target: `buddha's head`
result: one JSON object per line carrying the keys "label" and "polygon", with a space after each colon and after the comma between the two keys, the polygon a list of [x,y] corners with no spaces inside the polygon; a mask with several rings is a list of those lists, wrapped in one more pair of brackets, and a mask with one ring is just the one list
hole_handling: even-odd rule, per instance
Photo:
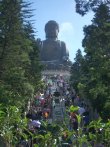
{"label": "buddha's head", "polygon": [[45,26],[46,39],[47,38],[52,39],[56,39],[58,36],[59,30],[59,26],[57,22],[52,20],[51,20],[47,22]]}

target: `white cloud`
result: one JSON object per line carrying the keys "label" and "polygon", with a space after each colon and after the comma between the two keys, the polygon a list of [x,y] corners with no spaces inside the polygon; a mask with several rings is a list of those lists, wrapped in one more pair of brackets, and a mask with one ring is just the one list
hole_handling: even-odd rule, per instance
{"label": "white cloud", "polygon": [[68,22],[65,22],[61,24],[60,27],[60,32],[63,32],[73,30],[73,26],[72,23]]}
{"label": "white cloud", "polygon": [[74,29],[72,23],[68,22],[65,22],[61,24],[60,27],[59,38],[66,38],[64,37],[68,38],[66,37],[67,35],[70,39],[69,35],[70,36],[74,34]]}
{"label": "white cloud", "polygon": [[65,42],[69,51],[70,57],[70,59],[72,59],[74,54],[73,50],[74,46],[73,47],[75,35],[74,30],[73,24],[69,22],[65,22],[60,25],[59,36],[58,35],[59,40],[61,40]]}

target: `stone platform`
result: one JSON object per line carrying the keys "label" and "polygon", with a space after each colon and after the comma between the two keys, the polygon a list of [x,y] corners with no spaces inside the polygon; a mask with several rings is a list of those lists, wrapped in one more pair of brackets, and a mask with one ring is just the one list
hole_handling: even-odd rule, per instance
{"label": "stone platform", "polygon": [[45,76],[55,76],[60,75],[69,79],[70,77],[70,71],[64,70],[44,70],[43,72],[42,70],[42,75]]}

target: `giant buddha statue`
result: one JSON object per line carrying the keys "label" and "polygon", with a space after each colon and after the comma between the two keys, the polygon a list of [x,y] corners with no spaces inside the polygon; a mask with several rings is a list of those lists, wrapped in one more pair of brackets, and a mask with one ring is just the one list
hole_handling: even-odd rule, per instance
{"label": "giant buddha statue", "polygon": [[69,53],[66,46],[65,42],[58,40],[59,26],[57,22],[52,20],[46,23],[45,28],[46,39],[42,41],[39,43],[40,47],[40,58],[42,62],[43,63],[47,65],[49,69],[50,68],[61,68],[59,67],[64,66],[68,63],[69,57]]}

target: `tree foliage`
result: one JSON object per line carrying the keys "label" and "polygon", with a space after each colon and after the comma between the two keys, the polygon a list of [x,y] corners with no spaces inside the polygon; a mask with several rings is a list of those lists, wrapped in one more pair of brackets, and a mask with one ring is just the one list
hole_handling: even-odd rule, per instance
{"label": "tree foliage", "polygon": [[81,66],[83,61],[83,57],[80,49],[78,49],[76,55],[75,59],[73,60],[76,61],[72,64],[71,71],[71,75],[70,82],[71,84],[76,90],[78,93],[78,89],[77,86],[81,78],[82,74],[82,66]]}
{"label": "tree foliage", "polygon": [[100,5],[101,4],[105,4],[109,6],[110,2],[109,0],[75,0],[76,4],[76,12],[83,16],[84,15],[88,13],[86,12],[89,12],[91,10],[95,12]]}
{"label": "tree foliage", "polygon": [[[86,98],[89,98],[94,108],[98,109],[97,110],[103,118],[109,118],[110,111],[110,90],[109,92],[110,86],[110,67],[109,69],[110,61],[110,9],[107,5],[103,4],[101,4],[96,10],[96,12],[91,25],[87,26],[84,27],[84,34],[85,36],[83,40],[82,44],[84,48],[85,54],[84,59],[81,65],[81,71],[82,75],[78,78],[79,84],[77,84],[82,91],[83,89],[83,93]],[[74,77],[74,73],[73,71],[73,75]]]}
{"label": "tree foliage", "polygon": [[[40,70],[39,63],[38,50],[33,33],[34,31],[32,27],[30,28],[31,24],[30,27],[28,23],[28,18],[32,17],[31,16],[31,12],[29,9],[30,4],[26,3],[25,3],[21,0],[3,0],[1,1],[0,2],[0,101],[3,102],[12,103],[14,104],[22,100],[24,101],[24,100],[32,97],[32,93],[34,92],[35,86],[33,85],[38,85],[40,78]],[[36,49],[37,55],[35,53],[35,57],[31,58],[30,59],[30,54],[34,54],[34,53]],[[37,70],[34,71],[34,76],[32,73],[32,66],[34,66]],[[34,63],[33,64],[32,60],[36,60],[38,62]],[[34,79],[31,79],[37,77],[38,72],[39,73],[38,78]]]}
{"label": "tree foliage", "polygon": [[86,61],[88,65],[89,69],[88,68],[89,76],[89,82],[86,87],[89,87],[90,85],[89,92],[89,96],[93,101],[93,106],[96,106],[97,110],[104,116],[106,115],[106,116],[110,114],[108,113],[106,113],[106,104],[109,103],[109,98],[110,92],[109,94],[110,83],[109,85],[110,79],[110,72],[109,68],[110,60],[110,12],[109,7],[108,7],[104,4],[102,4],[97,10],[94,18],[93,21],[92,25],[89,26],[84,28],[85,36],[84,40],[83,41],[83,45],[85,49],[86,55],[88,60]]}

